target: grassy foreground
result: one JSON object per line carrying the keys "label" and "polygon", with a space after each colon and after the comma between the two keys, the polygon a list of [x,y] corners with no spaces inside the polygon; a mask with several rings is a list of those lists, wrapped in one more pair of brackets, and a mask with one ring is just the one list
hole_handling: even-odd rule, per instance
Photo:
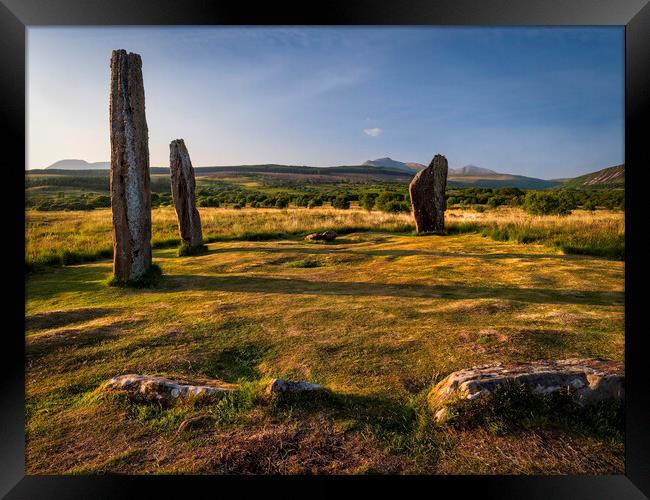
{"label": "grassy foreground", "polygon": [[[111,267],[110,260],[55,268],[28,275],[26,309],[27,472],[33,474],[110,472],[141,473],[587,473],[623,473],[623,437],[539,421],[515,430],[434,428],[424,402],[427,391],[441,376],[460,368],[488,362],[590,356],[622,360],[624,345],[624,263],[590,256],[563,255],[548,246],[495,240],[476,234],[420,237],[392,232],[408,223],[406,216],[343,211],[332,220],[332,211],[304,210],[288,221],[281,211],[269,212],[264,223],[255,219],[260,210],[224,213],[219,208],[201,212],[207,234],[229,235],[254,230],[272,232],[368,223],[368,218],[385,217],[375,231],[348,233],[330,244],[284,239],[269,241],[227,241],[208,244],[208,254],[179,258],[175,249],[156,249],[153,259],[165,273],[160,286],[146,291],[105,286]],[[210,377],[243,384],[238,392],[220,401],[204,404],[191,402],[170,407],[98,395],[94,390],[111,376],[130,372],[175,377]],[[107,212],[96,211],[74,221],[74,215],[28,214],[28,254],[34,259],[50,249],[71,248],[92,249],[110,239]],[[265,379],[276,376],[322,383],[333,391],[332,396],[316,402],[263,402],[258,398]],[[175,237],[174,212],[161,210],[154,213],[157,238]],[[621,227],[616,215],[574,214],[576,227],[591,223]],[[451,214],[448,222],[488,222],[494,212]],[[195,429],[179,433],[179,425],[193,415],[204,417]],[[72,226],[79,232],[61,234],[61,228]]]}
{"label": "grassy foreground", "polygon": [[[480,213],[471,210],[451,209],[447,211],[447,227],[450,233],[479,232],[496,240],[526,243],[542,243],[565,253],[593,255],[623,260],[624,256],[624,213],[601,210],[596,212],[578,211],[567,217],[551,216],[536,217],[528,215],[519,208],[501,207]],[[239,240],[244,241],[276,240],[331,229],[344,233],[359,231],[379,231],[397,233],[410,233],[415,229],[410,214],[394,214],[375,211],[369,212],[355,207],[349,210],[327,208],[253,209],[199,208],[206,242]],[[112,257],[110,208],[90,211],[41,212],[34,210],[26,210],[26,263],[29,270],[46,265],[66,265],[99,260]],[[152,243],[155,248],[179,246],[177,222],[174,208],[166,207],[152,210],[153,235]]]}

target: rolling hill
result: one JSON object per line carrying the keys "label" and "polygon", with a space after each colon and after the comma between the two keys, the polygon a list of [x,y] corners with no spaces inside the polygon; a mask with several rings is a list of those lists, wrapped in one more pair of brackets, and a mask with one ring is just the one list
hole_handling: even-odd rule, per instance
{"label": "rolling hill", "polygon": [[[272,164],[196,167],[195,172],[198,177],[205,176],[217,178],[251,174],[274,177],[280,179],[303,179],[310,182],[326,182],[343,180],[351,182],[387,181],[408,183],[416,172],[422,169],[425,165],[412,162],[408,163],[394,160],[388,157],[375,160],[369,160],[360,165],[348,165],[328,167],[318,167]],[[449,169],[448,183],[450,187],[482,187],[486,188],[513,187],[524,189],[543,189],[554,188],[587,189],[624,188],[625,166],[621,165],[607,168],[574,178],[548,180],[500,172],[472,165]],[[44,169],[28,170],[27,175],[94,176],[107,176],[110,162],[89,163],[83,160],[68,160],[59,161]],[[151,175],[167,175],[169,171],[168,167],[151,167]]]}
{"label": "rolling hill", "polygon": [[623,189],[625,182],[625,166],[624,164],[606,168],[592,173],[583,175],[572,179],[563,180],[561,187],[565,188],[586,189],[614,189],[618,188]]}

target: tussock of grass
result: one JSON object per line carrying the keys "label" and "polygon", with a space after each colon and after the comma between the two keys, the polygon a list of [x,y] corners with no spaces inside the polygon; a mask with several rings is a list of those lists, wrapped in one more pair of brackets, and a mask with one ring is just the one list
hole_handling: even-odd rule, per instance
{"label": "tussock of grass", "polygon": [[317,260],[313,259],[303,259],[303,260],[287,262],[285,265],[286,267],[295,268],[314,268],[319,267],[323,264]]}
{"label": "tussock of grass", "polygon": [[625,252],[625,234],[607,230],[595,230],[589,227],[582,231],[577,228],[570,229],[527,226],[519,226],[512,223],[501,227],[489,227],[481,229],[481,235],[490,237],[496,241],[513,241],[524,244],[533,243],[542,243],[556,248],[567,254],[575,254],[590,255],[620,260],[624,260]]}
{"label": "tussock of grass", "polygon": [[199,255],[207,253],[208,249],[207,245],[203,244],[196,245],[182,244],[178,249],[177,253],[179,257]]}
{"label": "tussock of grass", "polygon": [[150,288],[156,286],[160,281],[162,277],[162,269],[156,264],[152,264],[146,272],[138,279],[120,280],[114,276],[110,277],[107,282],[108,286],[131,288]]}

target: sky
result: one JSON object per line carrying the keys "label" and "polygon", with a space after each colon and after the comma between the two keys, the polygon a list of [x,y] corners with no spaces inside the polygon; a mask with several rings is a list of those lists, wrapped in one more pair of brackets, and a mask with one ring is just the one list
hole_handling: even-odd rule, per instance
{"label": "sky", "polygon": [[194,166],[261,164],[269,163],[316,166],[355,165],[381,157],[428,164],[436,153],[445,155],[452,169],[470,164],[499,171],[548,179],[575,176],[624,162],[624,29],[620,27],[575,28],[349,27],[189,27],[29,27],[27,35],[27,168],[44,168],[61,159],[111,161],[108,114],[111,50],[122,49],[142,55],[151,166],[169,165],[169,141],[184,137]]}

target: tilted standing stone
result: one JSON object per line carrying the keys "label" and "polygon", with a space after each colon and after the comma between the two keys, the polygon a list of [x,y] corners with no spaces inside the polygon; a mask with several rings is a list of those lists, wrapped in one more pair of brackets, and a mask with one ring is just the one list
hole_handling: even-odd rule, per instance
{"label": "tilted standing stone", "polygon": [[416,174],[409,186],[409,191],[417,232],[423,232],[444,231],[444,212],[446,208],[446,201],[445,196],[448,168],[447,159],[441,155],[435,155],[429,166]]}
{"label": "tilted standing stone", "polygon": [[195,179],[194,170],[186,147],[183,139],[175,139],[170,144],[171,191],[178,218],[180,235],[184,243],[193,246],[203,244],[200,215],[195,205]]}
{"label": "tilted standing stone", "polygon": [[111,165],[110,174],[110,183],[114,249],[113,270],[115,278],[123,281],[137,279],[147,272],[152,263],[151,246],[151,214],[148,130],[145,115],[145,101],[140,55],[116,49],[112,52],[111,65],[110,118]]}

